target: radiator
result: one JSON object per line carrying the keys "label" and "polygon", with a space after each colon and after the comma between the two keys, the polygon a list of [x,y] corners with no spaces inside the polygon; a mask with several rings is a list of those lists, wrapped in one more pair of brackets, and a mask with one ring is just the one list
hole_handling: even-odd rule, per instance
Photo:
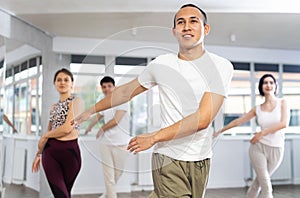
{"label": "radiator", "polygon": [[23,148],[17,148],[19,147],[15,148],[14,158],[13,162],[13,173],[12,175],[13,183],[20,184],[24,182],[26,178],[26,164],[27,154],[27,150]]}

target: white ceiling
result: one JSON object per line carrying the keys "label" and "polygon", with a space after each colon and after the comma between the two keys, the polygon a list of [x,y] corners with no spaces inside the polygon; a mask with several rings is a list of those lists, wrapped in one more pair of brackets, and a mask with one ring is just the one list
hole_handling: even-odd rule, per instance
{"label": "white ceiling", "polygon": [[205,10],[213,12],[283,12],[292,13],[290,12],[298,13],[300,12],[299,8],[300,2],[293,0],[284,0],[286,1],[278,0],[191,0],[189,1],[183,0],[109,0],[111,1],[103,0],[60,0],[18,0],[0,0],[0,7],[18,15],[19,14],[38,14],[51,13],[49,14],[58,13],[98,13],[109,12],[107,13],[116,12],[123,12],[127,13],[134,12],[174,12],[182,5],[188,3],[194,3]]}
{"label": "white ceiling", "polygon": [[[108,1],[102,0],[34,0],[1,0],[0,7],[5,10],[49,33],[54,36],[80,37],[95,38],[107,38],[133,40],[143,40],[159,42],[175,42],[170,31],[174,14],[181,5],[188,1],[162,0],[112,0]],[[300,50],[300,5],[297,1],[291,0],[225,0],[200,0],[187,2],[195,3],[208,12],[208,20],[211,25],[211,32],[206,41],[207,44],[216,45],[229,45],[251,47],[272,48],[296,50]],[[232,34],[234,35],[235,41],[230,40]]]}

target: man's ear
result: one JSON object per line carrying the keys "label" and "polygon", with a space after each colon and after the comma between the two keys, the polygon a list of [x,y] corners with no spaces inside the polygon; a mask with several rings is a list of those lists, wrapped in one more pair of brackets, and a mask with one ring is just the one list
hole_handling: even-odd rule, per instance
{"label": "man's ear", "polygon": [[177,33],[175,27],[172,28],[172,33],[175,38]]}
{"label": "man's ear", "polygon": [[210,30],[210,25],[206,24],[204,27],[204,32],[205,36],[209,34]]}

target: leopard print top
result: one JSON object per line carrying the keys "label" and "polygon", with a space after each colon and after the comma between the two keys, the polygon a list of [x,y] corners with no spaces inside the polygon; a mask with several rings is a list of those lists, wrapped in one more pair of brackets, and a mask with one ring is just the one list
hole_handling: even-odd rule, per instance
{"label": "leopard print top", "polygon": [[[72,96],[63,101],[60,101],[54,105],[54,106],[50,112],[50,116],[49,120],[51,125],[51,130],[52,130],[64,124],[66,120],[69,109],[69,103],[76,97]],[[76,124],[75,129],[79,129],[79,125],[77,125]]]}

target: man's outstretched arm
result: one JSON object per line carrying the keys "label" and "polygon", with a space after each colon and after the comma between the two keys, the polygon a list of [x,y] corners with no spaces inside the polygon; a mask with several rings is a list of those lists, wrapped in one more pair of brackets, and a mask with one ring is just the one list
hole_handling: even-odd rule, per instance
{"label": "man's outstretched arm", "polygon": [[140,135],[131,139],[128,146],[128,150],[132,152],[137,153],[141,151],[146,150],[153,146],[155,144],[159,142],[167,141],[184,137],[190,135],[208,127],[213,120],[216,115],[223,104],[224,96],[220,95],[214,93],[206,92],[203,97],[200,103],[198,110],[194,113],[188,116],[168,127],[162,129],[156,132],[145,134]]}
{"label": "man's outstretched arm", "polygon": [[72,122],[74,125],[74,121],[78,123],[79,124],[89,119],[92,114],[105,110],[112,107],[117,106],[124,103],[129,101],[130,100],[135,96],[147,90],[147,89],[140,84],[137,78],[133,80],[121,86],[115,88],[115,90],[109,95],[95,104],[95,105],[89,108],[89,109],[78,116]]}

